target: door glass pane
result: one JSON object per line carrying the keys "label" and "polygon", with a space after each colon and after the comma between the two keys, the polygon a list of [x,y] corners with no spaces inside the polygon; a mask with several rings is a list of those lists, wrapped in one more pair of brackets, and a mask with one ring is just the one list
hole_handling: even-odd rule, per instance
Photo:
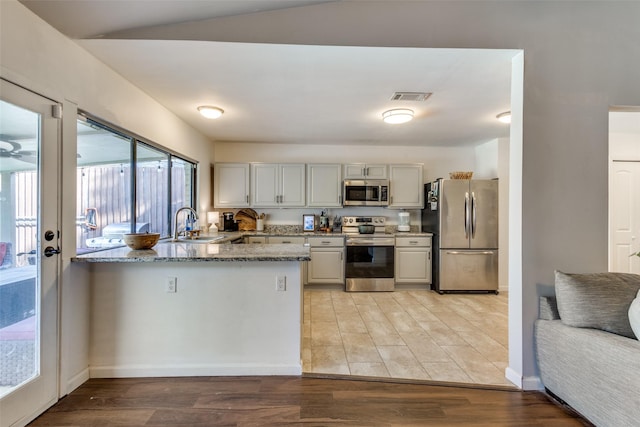
{"label": "door glass pane", "polygon": [[131,139],[92,123],[79,120],[77,124],[78,141],[77,170],[77,254],[123,245],[122,234],[131,232],[131,187]]}
{"label": "door glass pane", "polygon": [[136,152],[137,156],[136,171],[136,226],[139,232],[149,232],[160,233],[162,238],[170,235],[169,226],[170,222],[169,217],[169,155],[142,143],[138,143]]}
{"label": "door glass pane", "polygon": [[20,385],[39,374],[39,349],[40,343],[37,326],[40,313],[37,246],[39,186],[38,154],[40,135],[40,115],[0,100],[0,377],[0,396],[9,393]]}
{"label": "door glass pane", "polygon": [[[194,201],[195,166],[193,163],[174,157],[173,156],[172,161],[171,186],[172,186],[171,209],[171,216],[181,207],[187,206],[195,208]],[[202,220],[199,224],[206,226],[206,221]]]}

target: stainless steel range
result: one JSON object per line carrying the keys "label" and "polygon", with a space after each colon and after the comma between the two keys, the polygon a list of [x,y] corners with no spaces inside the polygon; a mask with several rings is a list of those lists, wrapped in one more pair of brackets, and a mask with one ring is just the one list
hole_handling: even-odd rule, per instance
{"label": "stainless steel range", "polygon": [[345,269],[346,285],[345,289],[350,292],[359,291],[394,291],[394,246],[395,240],[394,236],[385,233],[386,217],[343,217],[342,224],[342,233],[346,234],[346,260]]}

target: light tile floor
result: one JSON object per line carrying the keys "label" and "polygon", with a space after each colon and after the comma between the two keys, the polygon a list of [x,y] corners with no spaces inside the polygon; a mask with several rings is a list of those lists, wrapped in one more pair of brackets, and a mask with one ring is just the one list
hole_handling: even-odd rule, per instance
{"label": "light tile floor", "polygon": [[401,290],[393,292],[350,293],[336,290],[304,290],[303,372],[310,373],[368,376],[493,385],[513,385],[503,377],[508,359],[508,316],[507,294],[450,294],[442,295],[426,290]]}

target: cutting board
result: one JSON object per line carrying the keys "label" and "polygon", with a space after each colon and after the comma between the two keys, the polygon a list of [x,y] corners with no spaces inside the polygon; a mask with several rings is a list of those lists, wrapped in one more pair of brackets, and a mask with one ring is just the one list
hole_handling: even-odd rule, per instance
{"label": "cutting board", "polygon": [[256,229],[256,219],[259,217],[256,211],[250,208],[242,208],[235,214],[234,218],[238,223],[238,230],[243,231],[248,231]]}

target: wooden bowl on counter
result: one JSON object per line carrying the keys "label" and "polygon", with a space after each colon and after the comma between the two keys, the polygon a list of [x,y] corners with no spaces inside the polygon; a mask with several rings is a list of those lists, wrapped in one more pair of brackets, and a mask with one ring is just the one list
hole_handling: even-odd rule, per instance
{"label": "wooden bowl on counter", "polygon": [[136,250],[149,249],[156,245],[160,237],[160,233],[129,233],[123,235],[123,240],[126,245],[132,249]]}

